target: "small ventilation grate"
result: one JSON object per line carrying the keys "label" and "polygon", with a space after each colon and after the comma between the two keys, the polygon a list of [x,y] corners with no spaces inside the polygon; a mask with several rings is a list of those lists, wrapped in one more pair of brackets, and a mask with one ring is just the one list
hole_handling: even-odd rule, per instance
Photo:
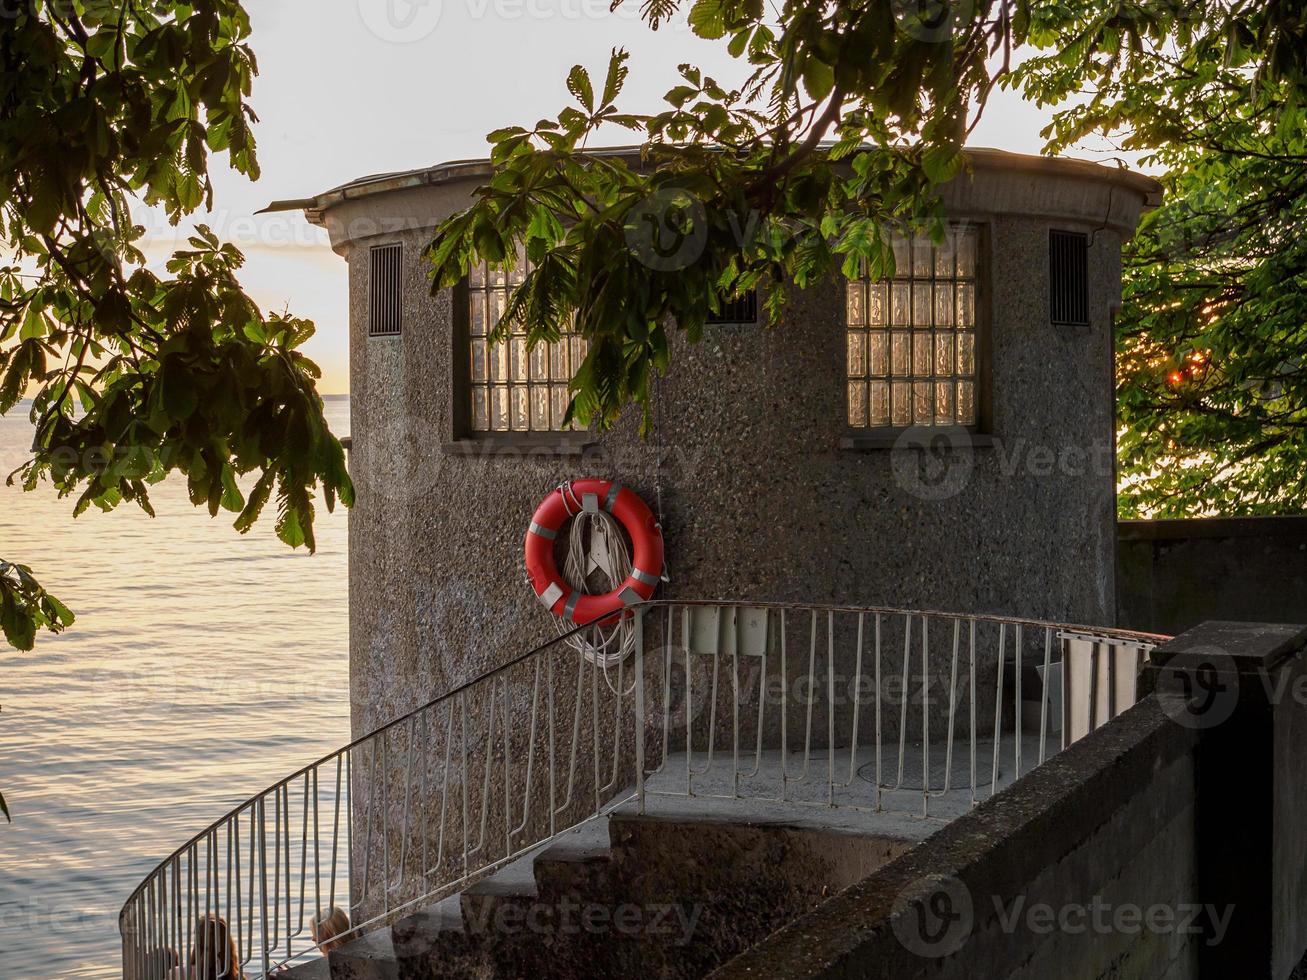
{"label": "small ventilation grate", "polygon": [[373,246],[370,251],[369,336],[396,336],[401,333],[402,313],[402,267],[403,247],[401,243]]}
{"label": "small ventilation grate", "polygon": [[741,297],[730,299],[724,298],[720,299],[720,311],[716,313],[709,312],[706,320],[707,324],[756,324],[758,319],[758,299],[756,290],[750,290]]}
{"label": "small ventilation grate", "polygon": [[1088,235],[1081,233],[1050,230],[1049,245],[1050,318],[1053,325],[1088,325]]}

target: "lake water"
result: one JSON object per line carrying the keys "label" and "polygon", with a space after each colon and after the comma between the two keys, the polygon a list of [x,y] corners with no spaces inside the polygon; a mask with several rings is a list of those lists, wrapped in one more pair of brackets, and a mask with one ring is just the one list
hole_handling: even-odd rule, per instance
{"label": "lake water", "polygon": [[[0,788],[9,802],[13,824],[0,823],[0,979],[109,977],[121,975],[116,913],[140,879],[179,844],[261,788],[349,740],[346,515],[319,508],[316,556],[290,550],[274,538],[274,505],[246,537],[231,529],[231,514],[212,519],[188,502],[183,481],[154,489],[155,520],[128,504],[108,515],[94,510],[73,521],[72,498],[60,501],[46,487],[29,494],[0,485],[0,557],[30,565],[46,587],[72,607],[79,619],[64,636],[41,635],[33,653],[19,653],[0,643]],[[32,432],[24,404],[0,420],[0,479],[22,461]],[[328,399],[328,416],[338,436],[349,432],[349,401]]]}

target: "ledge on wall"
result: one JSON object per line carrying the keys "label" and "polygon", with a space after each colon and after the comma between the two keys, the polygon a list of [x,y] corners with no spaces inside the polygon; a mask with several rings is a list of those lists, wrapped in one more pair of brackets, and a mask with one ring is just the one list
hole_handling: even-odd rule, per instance
{"label": "ledge on wall", "polygon": [[1118,522],[1118,539],[1124,541],[1174,539],[1257,537],[1277,538],[1292,537],[1307,537],[1307,515],[1247,517],[1230,518],[1224,517],[1142,520],[1123,520]]}
{"label": "ledge on wall", "polygon": [[885,434],[846,433],[839,441],[839,448],[843,450],[862,451],[903,449],[908,450],[933,450],[939,448],[950,448],[957,449],[994,447],[997,437],[991,434],[971,433],[964,437],[946,436],[945,440],[948,445],[938,446],[934,441],[915,435],[907,438],[900,432]]}
{"label": "ledge on wall", "polygon": [[485,437],[456,439],[442,444],[442,451],[448,455],[520,457],[579,456],[597,444],[594,434],[589,432],[549,433],[521,434],[504,437]]}

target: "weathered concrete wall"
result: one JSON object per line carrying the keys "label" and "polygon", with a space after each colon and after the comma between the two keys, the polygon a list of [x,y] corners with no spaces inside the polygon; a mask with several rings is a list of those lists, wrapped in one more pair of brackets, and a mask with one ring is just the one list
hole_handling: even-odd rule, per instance
{"label": "weathered concrete wall", "polygon": [[1011,788],[944,828],[924,843],[713,973],[720,980],[751,977],[950,978],[1173,978],[1197,977],[1200,934],[1183,921],[1198,904],[1194,768],[1195,731],[1173,724],[1155,698],[1150,698],[1074,745]]}
{"label": "weathered concrete wall", "polygon": [[1271,518],[1125,521],[1118,525],[1117,577],[1117,625],[1176,635],[1207,619],[1221,619],[1296,623],[1307,617],[1307,517],[1275,517]]}
{"label": "weathered concrete wall", "polygon": [[[992,339],[994,441],[941,457],[923,451],[845,450],[843,286],[831,282],[797,295],[779,328],[712,328],[696,348],[675,338],[672,373],[656,384],[654,432],[642,441],[633,412],[582,457],[452,448],[451,294],[430,295],[421,253],[436,222],[466,203],[474,180],[457,169],[326,195],[316,211],[350,268],[353,471],[359,496],[351,517],[351,679],[354,730],[360,734],[552,635],[552,625],[523,581],[521,551],[525,526],[539,498],[564,479],[608,475],[661,502],[672,583],[664,595],[883,604],[1013,614],[1075,622],[1107,623],[1114,607],[1110,312],[1119,296],[1119,249],[1148,195],[1107,168],[981,154],[973,177],[962,177],[945,195],[952,214],[986,223],[991,247],[989,305]],[[1091,231],[1089,327],[1051,327],[1048,320],[1048,228]],[[396,240],[405,245],[404,332],[399,338],[367,337],[368,246]]]}
{"label": "weathered concrete wall", "polygon": [[1299,747],[1307,729],[1307,626],[1214,621],[1157,646],[1141,678],[1145,699],[905,854],[714,972],[716,980],[755,978],[1072,978],[1254,978],[1282,980],[1307,974],[1307,767]]}

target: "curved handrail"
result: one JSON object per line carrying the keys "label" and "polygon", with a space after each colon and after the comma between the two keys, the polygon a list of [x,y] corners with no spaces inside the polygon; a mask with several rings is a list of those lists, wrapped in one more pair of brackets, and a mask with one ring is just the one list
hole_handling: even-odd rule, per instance
{"label": "curved handrail", "polygon": [[[876,683],[881,682],[881,623],[906,623],[903,653],[904,664],[908,661],[908,651],[914,641],[922,644],[923,663],[930,657],[929,639],[912,640],[911,623],[916,618],[924,624],[937,619],[956,623],[971,621],[972,795],[975,796],[975,754],[977,737],[974,725],[977,699],[975,623],[1001,625],[1003,629],[1013,628],[1019,645],[1022,630],[1043,631],[1049,642],[1054,634],[1073,633],[1092,644],[1097,652],[1099,641],[1117,641],[1143,652],[1167,638],[1156,634],[1114,628],[1078,627],[1037,619],[906,609],[896,607],[796,604],[783,602],[755,602],[746,600],[658,600],[638,604],[635,615],[642,626],[653,610],[667,610],[666,649],[650,651],[647,664],[642,640],[638,641],[631,690],[623,690],[625,682],[620,681],[615,689],[606,673],[601,682],[598,667],[590,669],[591,745],[580,739],[586,661],[575,658],[578,670],[570,738],[559,738],[554,722],[557,707],[554,682],[555,654],[569,650],[566,642],[589,627],[578,627],[546,642],[543,642],[285,776],[230,810],[158,863],[128,897],[118,917],[124,939],[125,976],[152,980],[152,952],[165,945],[169,938],[183,942],[193,914],[198,912],[197,848],[203,844],[205,916],[221,905],[221,886],[226,885],[228,910],[231,909],[233,884],[236,898],[236,927],[239,933],[243,899],[241,886],[244,874],[241,864],[241,820],[247,816],[250,835],[249,870],[249,934],[243,936],[248,955],[243,957],[243,963],[253,956],[255,865],[259,865],[263,881],[258,889],[264,907],[260,909],[259,941],[265,972],[270,962],[286,962],[268,954],[268,935],[270,930],[277,937],[275,944],[289,946],[291,939],[303,936],[310,833],[308,811],[310,778],[313,786],[313,850],[315,863],[314,890],[320,885],[321,871],[316,869],[322,840],[318,824],[318,771],[335,764],[338,790],[334,799],[337,812],[337,825],[342,801],[339,789],[342,772],[346,772],[346,789],[351,797],[346,806],[349,881],[353,880],[353,818],[359,810],[353,795],[352,753],[371,747],[371,758],[363,806],[367,820],[367,838],[363,841],[364,875],[369,875],[367,859],[376,849],[387,866],[382,869],[382,913],[350,927],[349,933],[361,932],[365,927],[513,856],[513,836],[526,828],[530,819],[530,789],[539,773],[535,768],[539,709],[541,707],[541,661],[547,668],[548,780],[549,796],[547,835],[533,840],[530,847],[567,828],[557,826],[556,819],[574,804],[573,789],[578,774],[578,752],[593,753],[593,787],[596,813],[612,801],[601,796],[619,789],[623,773],[631,770],[618,764],[627,743],[635,757],[634,773],[642,805],[646,777],[661,774],[669,761],[671,678],[675,658],[683,652],[687,685],[691,676],[690,621],[697,609],[755,610],[764,616],[779,619],[783,635],[786,613],[802,612],[812,617],[809,681],[814,683],[819,617],[825,617],[829,630],[827,673],[831,684],[830,731],[831,778],[826,787],[828,805],[837,805],[835,789],[851,785],[853,777],[838,784],[834,781],[835,724],[837,715],[833,687],[837,654],[835,644],[836,624],[852,616],[858,621],[858,674],[862,671],[863,624],[868,617],[874,617]],[[443,786],[440,809],[441,852],[437,863],[444,857],[446,815],[453,795],[458,795],[463,813],[459,824],[463,836],[462,875],[392,907],[388,896],[400,886],[392,884],[396,880],[402,885],[410,855],[406,836],[400,854],[398,878],[389,873],[390,833],[393,814],[387,793],[392,780],[388,751],[392,739],[404,745],[407,752],[407,774],[404,777],[404,830],[408,831],[416,782],[413,757],[426,749],[417,750],[417,722],[422,721],[424,742],[431,735],[427,718],[439,720],[447,715],[447,731],[444,746]],[[488,810],[497,787],[492,787],[492,744],[496,739],[496,705],[502,700],[499,727],[503,738],[503,809],[505,819],[504,855],[471,869],[469,856],[482,851],[489,858]],[[651,719],[647,710],[650,700],[657,701],[658,691],[645,692],[646,666],[657,658],[661,664],[657,680],[666,682],[663,693],[663,754],[657,770],[645,766],[645,723]],[[707,766],[696,769],[691,763],[694,752],[690,731],[698,723],[694,718],[686,723],[686,795],[713,796],[712,793],[693,792],[695,779],[713,767],[713,747],[719,718],[716,711],[718,662],[724,653],[714,650],[713,710],[709,713]],[[525,732],[512,726],[509,676],[516,666],[535,660],[529,726]],[[294,814],[290,798],[294,783],[304,781],[304,811],[298,834],[303,835],[300,843],[301,874],[298,886],[301,921],[297,930],[291,931],[294,894],[291,827]],[[483,698],[486,726],[485,773],[477,772],[475,780],[471,768],[478,764],[467,750],[472,722],[468,712],[468,699],[488,689],[490,693]],[[612,738],[612,778],[606,784],[600,776],[601,684],[606,684],[612,696],[613,731],[602,736]],[[522,785],[523,810],[520,822],[510,814],[513,790],[512,740],[529,736],[529,750]],[[902,722],[899,727],[899,786],[882,787],[879,782],[881,741],[879,700],[876,709],[876,807],[882,807],[882,788],[890,792],[901,789],[907,716],[907,683],[904,684]],[[740,656],[738,635],[735,650],[724,655],[733,657],[735,692],[723,695],[734,699],[735,793],[740,791],[741,772],[739,767],[740,708],[738,661]],[[570,744],[570,766],[567,775],[567,802],[557,808],[555,799],[555,743]],[[279,902],[283,856],[285,876],[286,932],[283,938],[279,932],[281,921],[268,923],[269,873],[275,877],[273,888]],[[950,760],[955,714],[960,708],[958,680],[959,649],[954,633],[948,716]],[[757,777],[762,766],[764,705],[760,694],[757,708],[757,752],[752,770],[744,770],[745,779]],[[476,847],[468,850],[474,808],[470,799],[480,783],[480,836]],[[677,646],[675,656],[671,634],[674,632],[672,610],[684,610],[682,632],[683,650]],[[802,782],[808,782],[808,762],[812,747],[811,699],[809,702]],[[272,801],[275,851],[272,868],[268,863],[267,804]],[[432,760],[421,759],[421,808],[428,800],[428,777]],[[459,778],[454,781],[453,736],[456,727],[462,741]],[[383,766],[379,800],[375,802],[370,792],[375,789],[378,745],[380,745]],[[852,774],[857,762],[858,714],[855,708],[853,722],[853,749],[848,763]],[[629,713],[634,724],[629,732],[624,721],[623,703],[634,692],[634,710]],[[810,802],[787,797],[788,787],[798,785],[794,777],[782,778],[781,799],[788,802]],[[1001,720],[1003,702],[1002,671],[997,684],[996,717]],[[995,720],[994,771],[997,774],[1001,721]],[[788,747],[784,716],[787,706],[781,706],[781,748],[782,756]],[[373,815],[379,809],[382,828],[379,842],[373,840]],[[221,868],[220,837],[225,829],[227,838],[227,865]],[[922,770],[928,810],[932,789],[928,770]],[[336,848],[339,844],[339,825],[331,833],[334,876]],[[149,920],[145,926],[132,927],[133,915],[143,915]],[[688,718],[693,701],[693,689],[687,688],[686,709]],[[186,860],[188,879],[182,889],[181,866]],[[929,742],[929,711],[922,712]],[[256,836],[261,850],[260,862],[255,861]],[[559,688],[559,694],[571,694],[570,685]],[[425,878],[431,872],[420,865],[420,878]],[[183,920],[182,890],[186,891],[185,916]],[[1040,761],[1043,761],[1043,732],[1041,732]],[[129,932],[137,947],[129,950]],[[784,661],[784,640],[780,648],[782,667]],[[772,641],[770,631],[764,639],[765,645]],[[1020,774],[1020,749],[1017,756],[1018,774]],[[766,656],[763,658],[763,672],[766,673]]]}
{"label": "curved handrail", "polygon": [[295,780],[386,732],[397,728],[417,716],[452,699],[476,686],[549,649],[586,630],[587,626],[579,626],[537,646],[498,666],[490,669],[363,735],[295,771],[248,798],[196,834],[155,866],[131,894],[120,911],[120,917],[130,903],[138,897],[150,878],[216,830],[220,829],[237,813],[256,803],[260,799],[287,786]]}

